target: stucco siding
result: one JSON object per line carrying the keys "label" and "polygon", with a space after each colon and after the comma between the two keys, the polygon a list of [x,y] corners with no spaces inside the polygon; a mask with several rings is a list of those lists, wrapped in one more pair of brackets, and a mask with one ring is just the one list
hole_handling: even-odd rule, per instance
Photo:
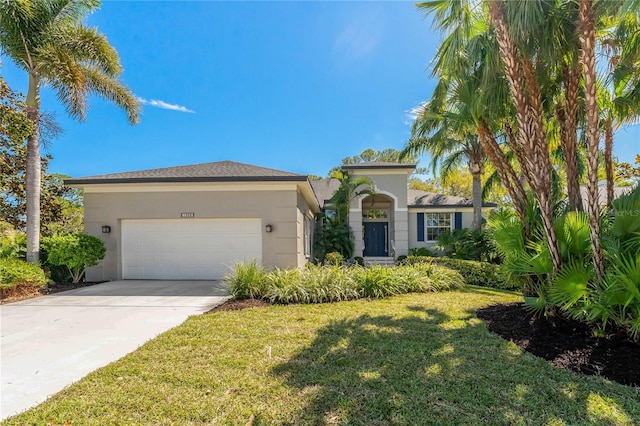
{"label": "stucco siding", "polygon": [[[97,280],[120,279],[122,275],[122,260],[120,256],[121,232],[120,221],[124,219],[179,219],[182,213],[193,213],[196,218],[254,218],[261,219],[263,232],[262,245],[262,254],[263,264],[267,267],[299,267],[298,244],[297,190],[262,191],[206,191],[176,192],[115,192],[99,193],[85,192],[85,232],[103,239],[108,250],[101,265],[88,269],[87,280]],[[111,233],[104,235],[101,231],[101,225],[110,225]],[[267,224],[273,225],[273,233],[264,232]]]}

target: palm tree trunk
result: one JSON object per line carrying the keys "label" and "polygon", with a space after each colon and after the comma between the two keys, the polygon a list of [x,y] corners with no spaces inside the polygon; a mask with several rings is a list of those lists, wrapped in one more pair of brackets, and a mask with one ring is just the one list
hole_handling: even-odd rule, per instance
{"label": "palm tree trunk", "polygon": [[29,73],[29,86],[26,101],[28,118],[34,123],[34,130],[27,140],[26,188],[26,223],[27,245],[27,261],[35,263],[39,262],[40,237],[40,204],[41,182],[41,162],[39,138],[40,86],[40,78]]}
{"label": "palm tree trunk", "polygon": [[604,156],[607,186],[607,208],[611,210],[614,197],[614,184],[613,161],[613,126],[612,119],[608,118],[605,122],[605,141]]}
{"label": "palm tree trunk", "polygon": [[567,181],[567,191],[570,210],[575,211],[583,211],[578,169],[577,136],[577,118],[579,94],[580,72],[579,64],[575,63],[571,69],[567,65],[563,69],[565,88],[565,99],[566,105],[565,109],[561,111],[561,117],[558,117],[561,131],[561,135],[560,139],[566,167]]}
{"label": "palm tree trunk", "polygon": [[587,172],[588,176],[588,211],[594,268],[598,281],[604,277],[604,260],[600,240],[601,230],[598,179],[599,145],[598,112],[596,85],[595,36],[595,22],[591,0],[580,0],[579,9],[579,24],[578,28],[580,45],[580,53],[584,79],[588,150]]}
{"label": "palm tree trunk", "polygon": [[482,163],[477,161],[473,161],[469,160],[469,169],[472,175],[472,191],[473,213],[473,217],[472,228],[477,231],[480,231],[482,227],[482,185],[481,181],[482,167]]}
{"label": "palm tree trunk", "polygon": [[491,20],[495,28],[496,37],[516,111],[516,116],[518,124],[518,143],[522,145],[524,154],[525,167],[530,179],[529,184],[533,190],[539,205],[548,246],[553,262],[554,271],[558,271],[562,265],[562,261],[553,223],[553,203],[551,191],[551,169],[547,141],[544,127],[542,106],[539,88],[534,74],[532,62],[527,58],[521,57],[508,29],[505,16],[505,6],[503,1],[487,0]]}
{"label": "palm tree trunk", "polygon": [[495,139],[495,137],[486,124],[482,124],[478,129],[480,141],[487,156],[494,165],[498,174],[512,201],[517,214],[524,228],[525,236],[530,237],[529,226],[525,212],[526,194],[519,179],[508,160]]}

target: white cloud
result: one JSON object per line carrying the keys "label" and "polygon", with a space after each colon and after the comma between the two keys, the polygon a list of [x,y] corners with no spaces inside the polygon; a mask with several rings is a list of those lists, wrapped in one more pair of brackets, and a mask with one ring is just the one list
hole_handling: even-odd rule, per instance
{"label": "white cloud", "polygon": [[161,100],[157,100],[153,99],[149,100],[139,97],[138,96],[138,101],[142,104],[164,109],[166,109],[181,112],[192,113],[196,112],[187,108],[187,107],[175,104],[171,104]]}

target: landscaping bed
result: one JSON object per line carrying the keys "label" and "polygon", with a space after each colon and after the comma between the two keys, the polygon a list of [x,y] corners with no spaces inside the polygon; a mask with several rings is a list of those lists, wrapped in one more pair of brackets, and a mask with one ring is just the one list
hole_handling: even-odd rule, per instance
{"label": "landscaping bed", "polygon": [[549,361],[554,365],[584,374],[601,376],[626,385],[640,386],[640,344],[631,341],[622,336],[614,335],[603,338],[594,337],[591,330],[584,323],[557,316],[553,321],[533,315],[527,311],[522,303],[495,305],[479,309],[476,316],[487,323],[489,330],[514,343],[528,352]]}

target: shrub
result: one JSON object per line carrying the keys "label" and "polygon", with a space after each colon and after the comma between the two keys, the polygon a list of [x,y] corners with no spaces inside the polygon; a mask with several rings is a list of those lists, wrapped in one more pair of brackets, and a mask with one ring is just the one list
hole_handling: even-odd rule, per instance
{"label": "shrub", "polygon": [[471,285],[511,290],[520,290],[521,286],[516,282],[509,280],[502,274],[498,265],[489,263],[443,257],[426,257],[410,256],[403,262],[408,265],[424,264],[437,265],[441,265],[459,272],[463,278],[466,284]]}
{"label": "shrub", "polygon": [[69,271],[72,277],[72,281],[76,283],[80,281],[87,267],[97,265],[104,257],[106,250],[103,241],[96,237],[81,233],[76,234],[56,235],[43,239],[42,244],[47,253],[47,259],[48,263],[54,266],[65,266]]}
{"label": "shrub", "polygon": [[435,252],[429,249],[424,247],[419,247],[421,248],[411,248],[409,251],[409,256],[434,257],[438,256]]}
{"label": "shrub", "polygon": [[363,257],[357,256],[354,258],[355,263],[359,265],[360,266],[365,266],[365,262]]}
{"label": "shrub", "polygon": [[232,294],[236,299],[259,298],[264,294],[266,287],[266,271],[255,260],[247,263],[240,262],[235,265],[232,272],[228,274],[223,278],[223,282],[228,285]]}
{"label": "shrub", "polygon": [[12,288],[22,284],[27,284],[37,286],[44,286],[49,282],[42,270],[37,264],[29,263],[19,259],[5,258],[0,260],[0,288],[4,290]]}
{"label": "shrub", "polygon": [[230,285],[232,293],[236,298],[261,298],[279,304],[298,303],[321,303],[343,301],[361,298],[380,298],[395,294],[446,290],[458,288],[464,284],[462,276],[456,271],[437,265],[420,265],[391,267],[375,266],[370,268],[337,266],[322,266],[310,265],[306,268],[285,270],[276,269],[268,273],[255,264],[239,264],[234,267],[234,273],[226,277],[225,281]]}
{"label": "shrub", "polygon": [[338,266],[342,265],[344,262],[344,258],[342,254],[338,252],[330,252],[325,255],[325,264],[331,265]]}
{"label": "shrub", "polygon": [[434,248],[441,251],[444,256],[457,259],[481,261],[495,263],[501,263],[500,256],[496,250],[492,241],[486,232],[467,229],[457,229],[452,232],[446,232],[437,236],[437,243]]}
{"label": "shrub", "polygon": [[403,265],[408,256],[405,255],[401,255],[396,258],[396,264],[398,265]]}

